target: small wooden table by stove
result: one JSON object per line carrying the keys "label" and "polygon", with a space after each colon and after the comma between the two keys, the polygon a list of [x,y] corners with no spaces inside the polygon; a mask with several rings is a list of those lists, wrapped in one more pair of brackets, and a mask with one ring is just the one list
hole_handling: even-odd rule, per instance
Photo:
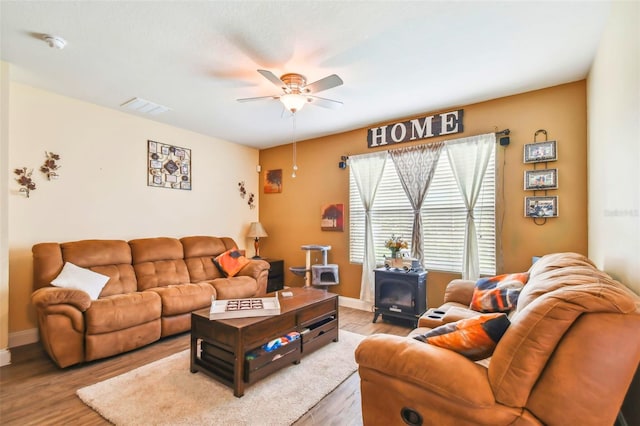
{"label": "small wooden table by stove", "polygon": [[[291,288],[292,297],[283,297],[278,293],[281,315],[220,320],[209,320],[209,307],[191,313],[191,350],[190,371],[194,373],[200,371],[233,388],[235,397],[243,397],[245,384],[249,384],[291,363],[299,363],[302,356],[333,341],[338,341],[338,295],[314,288]],[[244,359],[247,353],[278,337],[293,331],[301,332],[301,339],[292,342],[275,351],[266,353],[257,359],[249,360]]]}

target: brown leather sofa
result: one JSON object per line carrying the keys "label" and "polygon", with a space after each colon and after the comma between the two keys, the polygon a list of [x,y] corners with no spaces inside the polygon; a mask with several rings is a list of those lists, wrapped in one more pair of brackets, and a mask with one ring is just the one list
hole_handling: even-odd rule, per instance
{"label": "brown leather sofa", "polygon": [[[33,246],[34,277],[32,301],[36,309],[41,340],[46,351],[58,366],[63,367],[114,355],[141,347],[164,337],[190,330],[190,312],[209,306],[213,295],[219,298],[254,297],[266,294],[269,262],[252,259],[235,277],[225,278],[213,262],[214,257],[238,245],[229,237],[191,236],[179,239],[163,237],[130,240],[89,240],[61,243],[41,243]],[[109,277],[97,300],[92,300],[87,292],[73,289],[54,287],[50,283],[61,271],[66,261]]]}
{"label": "brown leather sofa", "polygon": [[438,425],[613,425],[640,360],[640,297],[595,267],[589,259],[575,253],[558,253],[543,257],[530,268],[529,280],[520,294],[515,311],[510,315],[511,323],[489,359],[474,362],[453,351],[418,341],[410,336],[426,333],[432,326],[479,314],[465,311],[470,302],[474,283],[457,280],[448,288],[444,306],[428,311],[419,322],[419,327],[406,337],[379,334],[366,337],[355,351],[361,379],[362,411],[365,425],[413,424]]}

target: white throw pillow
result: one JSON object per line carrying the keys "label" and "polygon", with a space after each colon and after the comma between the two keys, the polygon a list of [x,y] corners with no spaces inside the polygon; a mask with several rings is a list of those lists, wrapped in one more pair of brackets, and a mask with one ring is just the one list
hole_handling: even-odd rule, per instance
{"label": "white throw pillow", "polygon": [[51,283],[53,286],[81,290],[87,292],[92,300],[97,300],[102,290],[110,278],[109,277],[84,268],[79,267],[69,262],[66,262],[61,272]]}

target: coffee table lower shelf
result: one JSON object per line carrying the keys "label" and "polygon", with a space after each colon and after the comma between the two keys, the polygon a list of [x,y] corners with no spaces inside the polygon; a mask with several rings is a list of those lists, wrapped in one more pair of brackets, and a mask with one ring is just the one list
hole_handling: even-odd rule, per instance
{"label": "coffee table lower shelf", "polygon": [[[293,297],[280,298],[281,314],[274,316],[230,319],[226,320],[209,320],[207,308],[192,313],[190,371],[204,373],[226,385],[233,388],[235,397],[243,397],[245,384],[251,384],[290,364],[299,364],[303,356],[333,341],[338,341],[338,296],[319,289],[295,288]],[[288,343],[273,351],[263,353],[252,359],[246,359],[247,353],[278,337],[285,335],[293,330],[301,333],[301,338]]]}

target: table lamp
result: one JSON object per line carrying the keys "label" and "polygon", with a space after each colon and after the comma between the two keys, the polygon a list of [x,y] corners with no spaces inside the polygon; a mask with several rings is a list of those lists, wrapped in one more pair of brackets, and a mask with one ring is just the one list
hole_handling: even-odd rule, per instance
{"label": "table lamp", "polygon": [[267,237],[268,235],[264,228],[260,222],[251,222],[247,237],[254,238],[255,255],[252,259],[260,259],[259,250],[259,238],[263,237]]}

